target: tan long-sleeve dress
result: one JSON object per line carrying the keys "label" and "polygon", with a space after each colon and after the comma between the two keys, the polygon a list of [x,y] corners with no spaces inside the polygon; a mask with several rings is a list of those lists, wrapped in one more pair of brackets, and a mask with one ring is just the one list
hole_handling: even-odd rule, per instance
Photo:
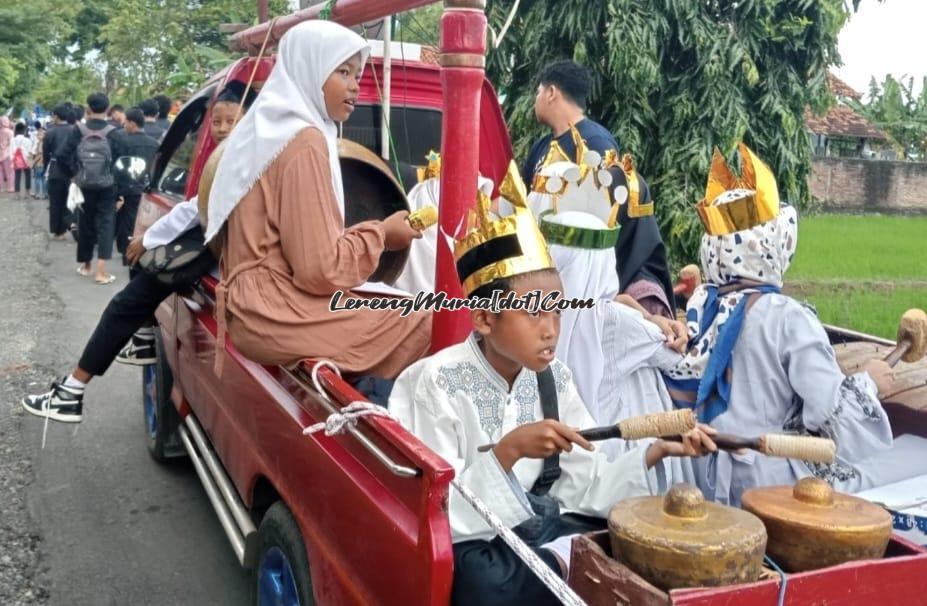
{"label": "tan long-sleeve dress", "polygon": [[344,231],[331,180],[326,141],[319,130],[306,127],[282,151],[228,217],[227,236],[221,264],[223,279],[218,290],[220,323],[225,319],[230,338],[242,355],[262,364],[290,364],[304,358],[326,358],[335,362],[341,370],[391,378],[426,353],[430,342],[431,313],[414,313],[402,319],[398,311],[360,310],[331,312],[328,307],[333,293],[362,285],[375,270],[384,247],[384,232],[379,222],[362,222]]}

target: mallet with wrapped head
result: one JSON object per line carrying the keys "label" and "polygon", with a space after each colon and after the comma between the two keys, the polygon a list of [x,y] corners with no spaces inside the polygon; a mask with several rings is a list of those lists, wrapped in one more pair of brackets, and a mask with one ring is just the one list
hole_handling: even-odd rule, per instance
{"label": "mallet with wrapped head", "polygon": [[[581,430],[577,432],[580,436],[589,441],[597,441],[615,438],[633,440],[651,437],[662,437],[683,434],[695,428],[697,423],[694,413],[691,409],[682,409],[668,412],[643,415],[626,419],[615,425],[598,427]],[[486,452],[495,447],[495,443],[478,446],[478,452]]]}
{"label": "mallet with wrapped head", "polygon": [[[731,451],[745,449],[754,450],[770,457],[786,458],[818,463],[833,463],[835,459],[836,445],[833,440],[811,436],[780,434],[769,434],[758,437],[750,438],[724,433],[718,433],[710,437],[719,449]],[[682,442],[682,437],[677,435],[662,438],[669,441]]]}
{"label": "mallet with wrapped head", "polygon": [[407,220],[410,226],[414,229],[421,231],[438,222],[438,209],[433,206],[425,206],[407,215]]}
{"label": "mallet with wrapped head", "polygon": [[927,352],[927,313],[920,309],[908,309],[903,315],[899,323],[895,348],[883,360],[890,366],[894,366],[901,360],[910,363],[918,362]]}

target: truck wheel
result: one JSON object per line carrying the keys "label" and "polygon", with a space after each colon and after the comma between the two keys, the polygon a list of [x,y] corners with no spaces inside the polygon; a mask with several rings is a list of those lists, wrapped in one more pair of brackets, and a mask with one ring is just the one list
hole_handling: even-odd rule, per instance
{"label": "truck wheel", "polygon": [[144,366],[142,370],[143,374],[142,395],[147,447],[152,458],[161,463],[169,459],[181,456],[185,453],[179,438],[178,428],[180,420],[170,396],[172,385],[172,374],[165,358],[162,338],[159,330],[155,330],[156,363]]}
{"label": "truck wheel", "polygon": [[252,585],[253,591],[252,603],[256,606],[311,606],[315,604],[308,560],[304,543],[298,527],[287,507],[279,501],[269,508],[258,529],[258,543],[259,547]]}

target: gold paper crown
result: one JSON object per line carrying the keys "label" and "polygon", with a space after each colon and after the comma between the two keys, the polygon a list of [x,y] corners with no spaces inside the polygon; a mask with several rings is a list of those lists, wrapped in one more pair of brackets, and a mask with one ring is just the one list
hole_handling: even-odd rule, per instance
{"label": "gold paper crown", "polygon": [[427,161],[427,165],[418,167],[416,169],[418,181],[419,184],[427,179],[439,177],[440,176],[441,166],[441,158],[439,153],[431,149],[425,157]]}
{"label": "gold paper crown", "polygon": [[654,206],[652,201],[644,204],[640,203],[641,188],[640,183],[640,179],[637,172],[631,155],[626,153],[621,160],[621,167],[626,176],[628,192],[628,216],[631,218],[639,218],[652,215],[654,214]]}
{"label": "gold paper crown", "polygon": [[[707,182],[705,196],[698,204],[696,208],[707,234],[715,236],[728,234],[749,229],[762,224],[778,216],[779,210],[779,197],[775,179],[769,167],[750,150],[742,142],[738,147],[742,162],[742,175],[740,179],[736,178],[719,150],[715,149]],[[719,197],[726,194],[732,200],[719,204]]]}
{"label": "gold paper crown", "polygon": [[569,127],[575,148],[575,158],[569,158],[557,141],[556,139],[552,139],[547,153],[539,169],[535,175],[532,184],[532,191],[543,193],[551,193],[547,187],[549,176],[542,174],[545,168],[559,162],[574,162],[580,167],[582,180],[586,177],[588,169],[583,170],[583,161],[588,151],[588,146],[576,127],[571,123]]}
{"label": "gold paper crown", "polygon": [[480,190],[476,208],[469,211],[467,218],[467,229],[465,235],[455,242],[455,262],[464,292],[468,295],[480,287],[500,279],[554,267],[547,245],[525,200],[525,187],[513,160],[500,187],[500,194],[510,202],[514,210],[511,215],[495,218],[490,214],[491,199]]}
{"label": "gold paper crown", "polygon": [[[597,249],[614,247],[617,242],[618,234],[617,222],[619,206],[613,202],[609,192],[613,177],[607,169],[616,164],[616,152],[610,149],[604,160],[597,152],[588,150],[580,139],[576,147],[583,150],[583,156],[577,159],[577,164],[562,163],[560,175],[550,175],[549,179],[556,179],[562,182],[550,181],[546,184],[549,193],[553,194],[553,209],[543,212],[539,218],[540,228],[548,243],[580,248]],[[557,217],[558,213],[579,212],[599,218],[604,224],[602,228],[591,228],[564,224]],[[553,193],[550,189],[559,189]]]}

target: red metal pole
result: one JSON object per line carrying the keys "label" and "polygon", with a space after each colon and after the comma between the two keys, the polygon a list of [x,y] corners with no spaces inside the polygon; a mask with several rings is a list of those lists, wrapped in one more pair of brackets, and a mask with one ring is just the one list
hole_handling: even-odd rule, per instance
{"label": "red metal pole", "polygon": [[[441,181],[439,211],[439,227],[444,234],[458,238],[467,212],[476,202],[479,165],[480,100],[485,68],[486,34],[485,0],[445,0],[445,10],[441,20],[441,78],[444,102],[444,110],[442,118]],[[432,352],[463,341],[472,329],[469,314],[466,310],[438,312],[433,319]],[[436,291],[445,292],[450,298],[463,296],[457,274],[452,250],[445,237],[438,237],[436,268]]]}
{"label": "red metal pole", "polygon": [[[337,0],[330,15],[331,20],[345,26],[352,26],[379,20],[387,16],[434,3],[436,0]],[[286,31],[301,22],[315,19],[328,2],[320,2],[310,7],[278,18],[274,22],[268,46],[273,47]],[[239,32],[230,38],[229,45],[231,50],[257,54],[266,36],[271,24],[263,23]]]}
{"label": "red metal pole", "polygon": [[258,19],[259,23],[264,23],[268,21],[269,10],[268,7],[268,0],[257,0],[257,7]]}

